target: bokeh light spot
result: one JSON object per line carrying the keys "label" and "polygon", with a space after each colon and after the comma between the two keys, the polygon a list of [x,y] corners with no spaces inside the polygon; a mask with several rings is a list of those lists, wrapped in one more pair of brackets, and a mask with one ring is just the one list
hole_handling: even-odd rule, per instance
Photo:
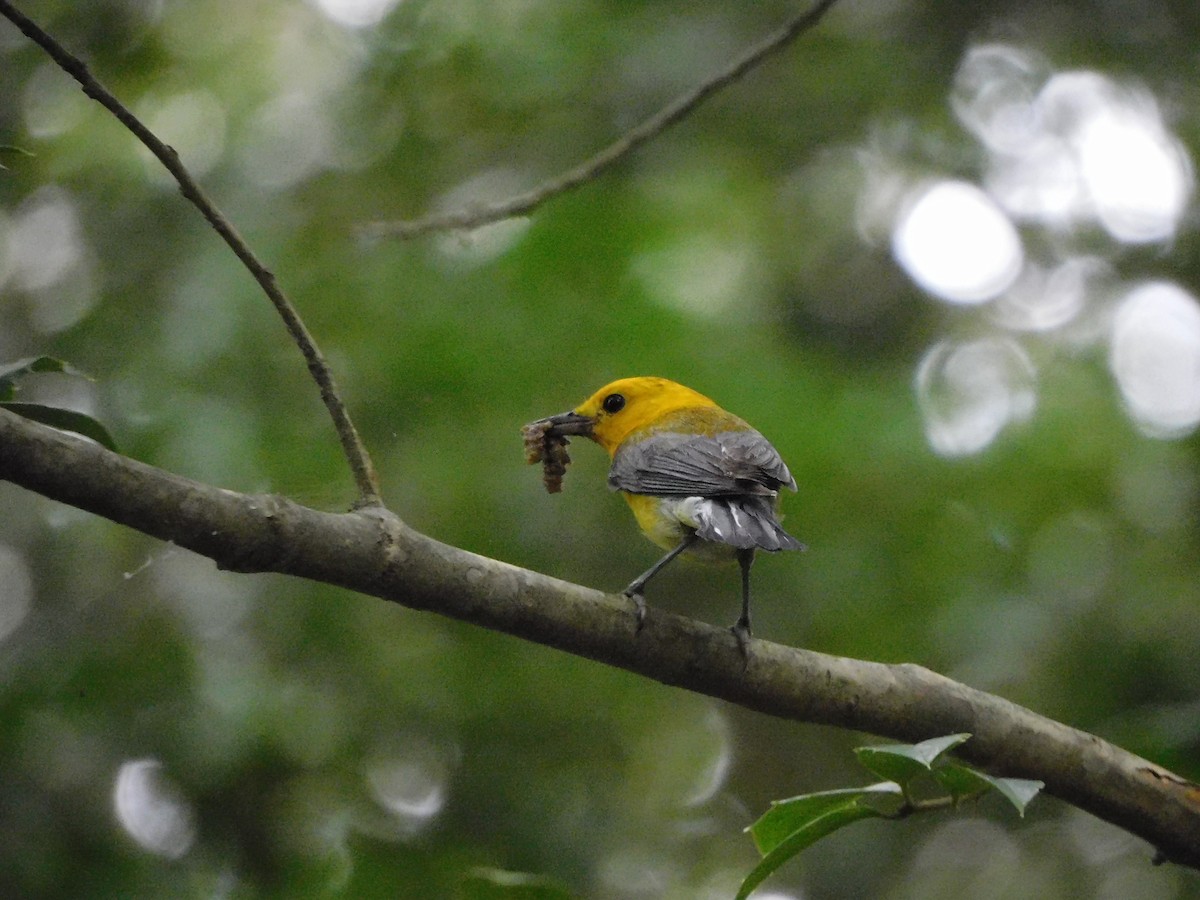
{"label": "bokeh light spot", "polygon": [[274,98],[263,105],[252,119],[251,126],[240,148],[240,157],[246,176],[263,189],[277,190],[287,188],[312,176],[323,167],[330,150],[331,137],[329,123],[321,106],[308,96],[292,93]]}
{"label": "bokeh light spot", "polygon": [[397,4],[400,0],[313,0],[315,6],[330,19],[340,25],[352,28],[362,28],[374,26],[383,20]]}
{"label": "bokeh light spot", "polygon": [[61,190],[47,189],[39,192],[24,203],[13,218],[8,237],[8,251],[14,283],[19,288],[30,292],[47,288],[65,279],[81,261],[83,250],[76,207],[72,199]]}
{"label": "bokeh light spot", "polygon": [[1155,99],[1148,91],[1122,86],[1107,76],[1093,71],[1067,71],[1044,77],[1045,65],[1028,51],[1002,45],[984,45],[968,52],[958,73],[951,103],[959,119],[980,141],[990,156],[984,183],[1002,207],[1015,217],[1058,228],[1096,223],[1121,243],[1145,243],[1169,239],[1174,233],[1191,197],[1194,179],[1190,159],[1177,138],[1167,128]]}
{"label": "bokeh light spot", "polygon": [[396,834],[403,840],[418,834],[435,820],[448,801],[450,780],[459,749],[418,736],[406,735],[387,753],[377,753],[366,763],[364,775],[368,790],[377,803],[390,814]]}
{"label": "bokeh light spot", "polygon": [[971,49],[966,53],[958,71],[950,100],[952,109],[965,127],[993,152],[1019,152],[1037,135],[1038,125],[1034,102],[1038,88],[1043,78],[1041,61],[1024,49],[1002,44],[984,44]]}
{"label": "bokeh light spot", "polygon": [[1126,519],[1149,533],[1162,534],[1173,530],[1186,528],[1200,499],[1200,476],[1187,453],[1182,451],[1181,445],[1159,444],[1161,454],[1149,459],[1142,455],[1122,460],[1116,472],[1116,498],[1120,509]]}
{"label": "bokeh light spot", "polygon": [[123,763],[118,771],[114,791],[114,806],[118,820],[135,841],[146,850],[169,859],[177,859],[185,855],[194,842],[196,835],[193,813],[176,788],[164,774],[162,763],[155,759],[139,759]]}
{"label": "bokeh light spot", "polygon": [[[1016,894],[1014,882],[1023,853],[1012,835],[999,825],[980,819],[959,818],[932,829],[910,851],[911,860],[903,882],[915,896],[967,896],[977,898],[999,898]],[[1021,882],[1022,887],[1028,884],[1043,887],[1031,876]]]}
{"label": "bokeh light spot", "polygon": [[961,344],[942,342],[931,348],[918,366],[916,384],[919,406],[924,417],[927,440],[935,451],[946,456],[970,455],[985,449],[1008,423],[1028,419],[1036,405],[1035,373],[1031,360],[1014,340],[1000,338],[987,338]]}
{"label": "bokeh light spot", "polygon": [[685,312],[707,316],[715,315],[746,299],[752,289],[749,283],[752,270],[750,249],[738,242],[726,241],[714,235],[698,234],[685,238],[659,250],[643,253],[634,259],[631,266],[632,272],[655,298]]}
{"label": "bokeh light spot", "polygon": [[61,70],[53,63],[46,63],[37,69],[25,84],[22,99],[22,109],[26,129],[31,137],[42,139],[52,139],[66,134],[82,122],[87,114],[89,101],[72,80],[63,77]]}
{"label": "bokeh light spot", "polygon": [[444,807],[446,800],[445,786],[441,775],[419,761],[398,759],[385,761],[377,761],[369,766],[366,775],[368,784],[375,799],[392,814],[414,828],[425,825]]}
{"label": "bokeh light spot", "polygon": [[[153,131],[174,148],[193,176],[202,178],[220,161],[225,147],[226,117],[224,109],[212,92],[197,90],[167,97],[145,100],[138,106],[141,117]],[[147,175],[165,185],[175,185],[173,179],[158,160],[143,146],[138,144],[138,152],[147,168]]]}
{"label": "bokeh light spot", "polygon": [[4,232],[6,247],[0,255],[7,258],[5,265],[9,282],[16,288],[25,292],[30,322],[34,328],[45,334],[57,333],[75,324],[90,312],[98,298],[96,280],[89,250],[81,229],[78,205],[72,195],[58,187],[48,186],[29,196],[13,213]]}
{"label": "bokeh light spot", "polygon": [[1084,308],[1091,283],[1109,271],[1104,261],[1095,257],[1071,257],[1049,269],[1035,264],[1027,263],[1018,281],[997,300],[992,310],[997,321],[1007,328],[1024,331],[1047,331],[1062,327],[1075,319]]}
{"label": "bokeh light spot", "polygon": [[1015,228],[1007,216],[988,195],[973,185],[958,181],[944,181],[919,190],[899,219],[893,235],[893,251],[898,262],[919,285],[934,295],[955,303],[974,304],[993,298],[1011,285],[1021,271],[1023,251]]}
{"label": "bokeh light spot", "polygon": [[1099,220],[1114,238],[1125,242],[1138,243],[1165,240],[1173,234],[1191,191],[1191,171],[1187,157],[1159,123],[1153,104],[1147,100],[1141,107],[1115,106],[1096,110],[1079,134],[1081,172],[1093,198]]}
{"label": "bokeh light spot", "polygon": [[1180,287],[1167,282],[1154,282],[1134,288],[1121,303],[1114,318],[1111,341],[1110,366],[1131,416],[1145,434],[1156,437],[1174,437],[1190,432],[1200,421],[1200,306],[1194,298]]}
{"label": "bokeh light spot", "polygon": [[[453,263],[455,268],[472,268],[490,261],[502,255],[517,244],[529,228],[530,220],[524,217],[512,217],[468,230],[453,231],[439,236],[434,245],[443,258]],[[440,213],[471,207],[479,208],[511,196],[527,187],[519,173],[508,168],[498,168],[479,173],[448,191],[435,202],[433,209]]]}

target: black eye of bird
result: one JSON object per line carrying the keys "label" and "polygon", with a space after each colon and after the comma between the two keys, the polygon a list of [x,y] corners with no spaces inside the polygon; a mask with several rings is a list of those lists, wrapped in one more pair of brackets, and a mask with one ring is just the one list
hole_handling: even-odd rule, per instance
{"label": "black eye of bird", "polygon": [[617,393],[613,393],[604,398],[602,405],[604,410],[610,414],[619,412],[625,405],[626,401],[623,395]]}

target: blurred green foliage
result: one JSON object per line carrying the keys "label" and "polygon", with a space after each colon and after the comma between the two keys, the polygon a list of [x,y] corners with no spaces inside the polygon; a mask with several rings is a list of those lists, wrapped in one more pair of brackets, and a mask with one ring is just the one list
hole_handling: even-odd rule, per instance
{"label": "blurred green foliage", "polygon": [[[996,334],[992,304],[946,305],[913,284],[865,213],[889,178],[983,178],[984,153],[948,103],[966,52],[992,40],[1035,53],[1053,70],[1087,69],[1148,92],[1185,148],[1200,139],[1200,12],[1191,0],[1147,0],[1132,23],[1127,4],[843,3],[818,28],[605,176],[514,224],[404,242],[361,240],[358,227],[521,191],[588,156],[795,13],[795,3],[406,1],[373,25],[349,26],[316,2],[29,2],[22,4],[179,153],[294,299],[332,364],[381,472],[385,499],[411,525],[457,546],[614,591],[656,557],[605,482],[601,451],[579,445],[562,495],[549,497],[521,457],[520,424],[570,407],[612,377],[658,373],[694,387],[756,424],[781,451],[802,487],[784,508],[808,554],[762,559],[756,568],[756,633],[764,638],[873,660],[918,662],[1113,740],[1195,779],[1200,773],[1198,441],[1190,430],[1152,438],[1130,420],[1102,340],[1074,340],[1069,329],[1013,337],[1032,363],[1034,408],[972,454],[935,454],[915,386],[918,365],[935,343]],[[775,798],[847,784],[855,735],[770,720],[506,637],[318,585],[220,572],[209,562],[3,484],[0,488],[0,896],[29,897],[229,896],[459,897],[475,870],[535,873],[590,898],[729,898],[757,858],[742,830]],[[130,456],[234,490],[273,490],[326,509],[346,508],[353,485],[304,364],[248,275],[124,130],[7,23],[0,23],[0,145],[20,147],[0,169],[0,362],[51,353],[94,375],[94,384],[50,373],[22,380],[22,398],[96,415]],[[997,804],[912,822],[868,824],[827,839],[770,882],[787,897],[1200,897],[1194,874],[1148,865],[1151,848],[1047,798],[1018,825]],[[1020,225],[1029,248],[1084,246],[1109,268],[1081,322],[1103,335],[1112,285],[1155,277],[1200,290],[1194,201],[1169,240],[1128,245],[1085,223],[1054,230]],[[679,567],[655,584],[648,602],[724,625],[737,615],[737,571]]]}

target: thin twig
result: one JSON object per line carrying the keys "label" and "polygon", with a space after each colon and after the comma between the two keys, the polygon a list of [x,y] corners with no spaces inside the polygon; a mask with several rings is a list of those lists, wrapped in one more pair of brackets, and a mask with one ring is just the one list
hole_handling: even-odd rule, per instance
{"label": "thin twig", "polygon": [[357,506],[377,505],[380,501],[377,476],[367,450],[352,421],[327,363],[295,307],[278,286],[274,275],[257,258],[233,226],[207,197],[182,163],[176,151],[162,141],[93,76],[84,64],[35,23],[5,0],[0,0],[0,13],[49,55],[60,67],[80,84],[85,94],[106,108],[149,149],[175,179],[183,196],[195,206],[253,276],[281,316],[288,332],[302,353],[310,373],[319,388],[321,397],[331,416],[356,484],[358,495]]}
{"label": "thin twig", "polygon": [[528,214],[546,202],[595,178],[638,148],[685,118],[706,99],[739,80],[750,70],[812,28],[838,0],[820,0],[816,4],[746,51],[724,69],[676,99],[587,160],[526,192],[492,204],[478,204],[465,209],[432,215],[418,219],[372,223],[362,227],[361,232],[367,238],[393,237],[407,239],[433,232],[461,229],[472,229],[512,217]]}
{"label": "thin twig", "polygon": [[899,808],[892,812],[880,812],[881,817],[893,820],[901,820],[906,819],[915,813],[926,812],[958,807],[965,800],[974,800],[982,796],[983,791],[964,797],[957,797],[953,795],[947,795],[921,800],[906,800]]}

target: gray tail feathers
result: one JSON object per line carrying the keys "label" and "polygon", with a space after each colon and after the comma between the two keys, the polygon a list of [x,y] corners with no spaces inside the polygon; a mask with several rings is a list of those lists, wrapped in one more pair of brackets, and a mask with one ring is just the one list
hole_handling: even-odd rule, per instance
{"label": "gray tail feathers", "polygon": [[773,498],[753,496],[752,497],[708,498],[702,501],[697,512],[697,534],[704,540],[727,544],[739,549],[761,549],[769,551],[792,550],[804,550],[804,545],[782,528],[774,509]]}

